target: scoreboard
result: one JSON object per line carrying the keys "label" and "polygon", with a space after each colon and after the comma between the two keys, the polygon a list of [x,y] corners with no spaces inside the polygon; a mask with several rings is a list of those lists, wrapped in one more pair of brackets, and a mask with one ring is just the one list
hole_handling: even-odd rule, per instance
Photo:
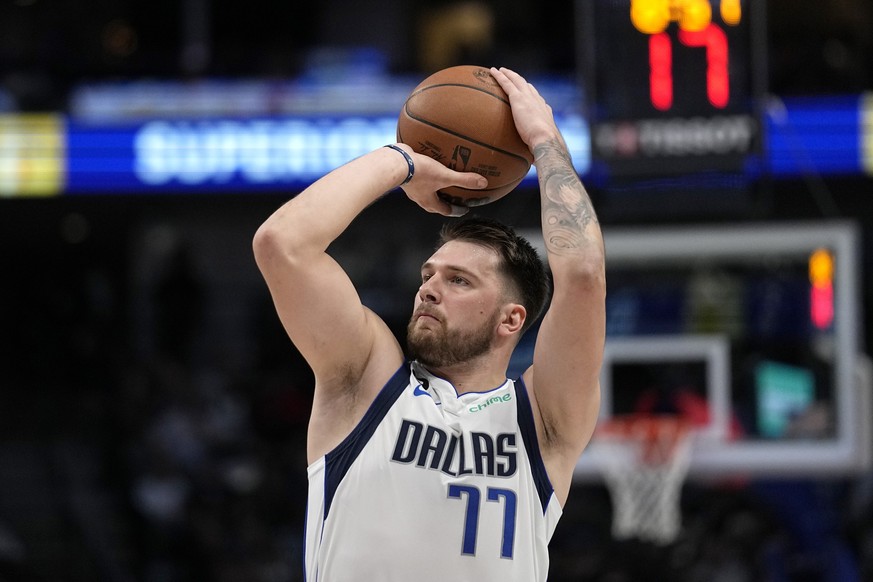
{"label": "scoreboard", "polygon": [[757,155],[762,135],[757,111],[758,96],[764,93],[760,84],[763,46],[758,35],[763,22],[763,0],[581,0],[583,69],[591,123],[592,159],[597,167],[611,177],[661,177],[697,172],[743,172],[750,156]]}

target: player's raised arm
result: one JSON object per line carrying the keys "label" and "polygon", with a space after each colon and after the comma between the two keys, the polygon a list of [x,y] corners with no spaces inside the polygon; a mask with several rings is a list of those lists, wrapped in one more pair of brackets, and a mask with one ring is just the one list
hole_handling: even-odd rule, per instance
{"label": "player's raised arm", "polygon": [[567,489],[577,459],[592,434],[598,413],[600,396],[599,375],[605,336],[605,280],[604,247],[599,224],[589,196],[574,170],[567,147],[554,121],[551,108],[532,85],[511,70],[491,70],[510,98],[517,130],[533,152],[541,191],[542,230],[554,287],[551,302],[545,314],[538,333],[532,367],[525,374],[525,380],[534,397],[539,414],[538,427],[545,459],[551,459],[550,474],[557,490]]}
{"label": "player's raised arm", "polygon": [[310,433],[310,455],[318,456],[339,442],[362,414],[375,394],[403,361],[402,350],[385,323],[362,304],[354,285],[345,272],[327,253],[327,248],[349,225],[358,214],[385,194],[402,184],[411,198],[428,211],[450,214],[453,209],[436,197],[436,190],[452,183],[472,188],[482,187],[482,178],[475,174],[459,174],[427,157],[412,153],[410,148],[399,146],[377,149],[330,172],[280,208],[263,223],[255,234],[253,245],[256,261],[267,283],[280,319],[289,336],[315,373],[316,385],[313,412],[316,427],[320,415],[326,419],[319,425],[328,429],[324,439]]}

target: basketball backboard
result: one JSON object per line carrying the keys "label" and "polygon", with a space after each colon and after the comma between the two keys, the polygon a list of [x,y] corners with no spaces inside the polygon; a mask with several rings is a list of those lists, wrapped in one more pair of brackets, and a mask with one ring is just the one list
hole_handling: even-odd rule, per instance
{"label": "basketball backboard", "polygon": [[[870,387],[860,352],[860,328],[858,228],[849,222],[815,222],[651,229],[609,229],[604,233],[607,256],[607,338],[601,379],[603,394],[600,419],[632,411],[681,413],[698,427],[692,448],[689,476],[838,476],[857,472],[870,466]],[[577,467],[577,478],[597,476],[596,451],[585,451]],[[536,244],[542,242],[537,232],[524,232]]]}

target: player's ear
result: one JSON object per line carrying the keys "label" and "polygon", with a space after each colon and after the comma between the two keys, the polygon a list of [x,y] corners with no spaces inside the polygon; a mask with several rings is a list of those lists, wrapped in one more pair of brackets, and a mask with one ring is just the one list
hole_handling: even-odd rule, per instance
{"label": "player's ear", "polygon": [[516,303],[507,303],[502,310],[502,318],[500,322],[500,330],[508,335],[520,332],[526,320],[527,315],[526,310],[523,305]]}

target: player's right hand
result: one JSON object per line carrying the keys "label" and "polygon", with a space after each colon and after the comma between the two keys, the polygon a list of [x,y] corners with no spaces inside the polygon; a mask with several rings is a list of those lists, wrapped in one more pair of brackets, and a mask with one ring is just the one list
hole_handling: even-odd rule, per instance
{"label": "player's right hand", "polygon": [[[413,178],[406,184],[401,187],[409,198],[428,212],[455,217],[462,216],[469,211],[469,207],[450,204],[440,199],[437,194],[438,190],[454,186],[475,190],[487,187],[488,183],[486,178],[475,172],[458,172],[450,169],[438,161],[424,154],[411,153],[415,166],[415,172]],[[410,152],[411,148],[405,146],[406,151]]]}

